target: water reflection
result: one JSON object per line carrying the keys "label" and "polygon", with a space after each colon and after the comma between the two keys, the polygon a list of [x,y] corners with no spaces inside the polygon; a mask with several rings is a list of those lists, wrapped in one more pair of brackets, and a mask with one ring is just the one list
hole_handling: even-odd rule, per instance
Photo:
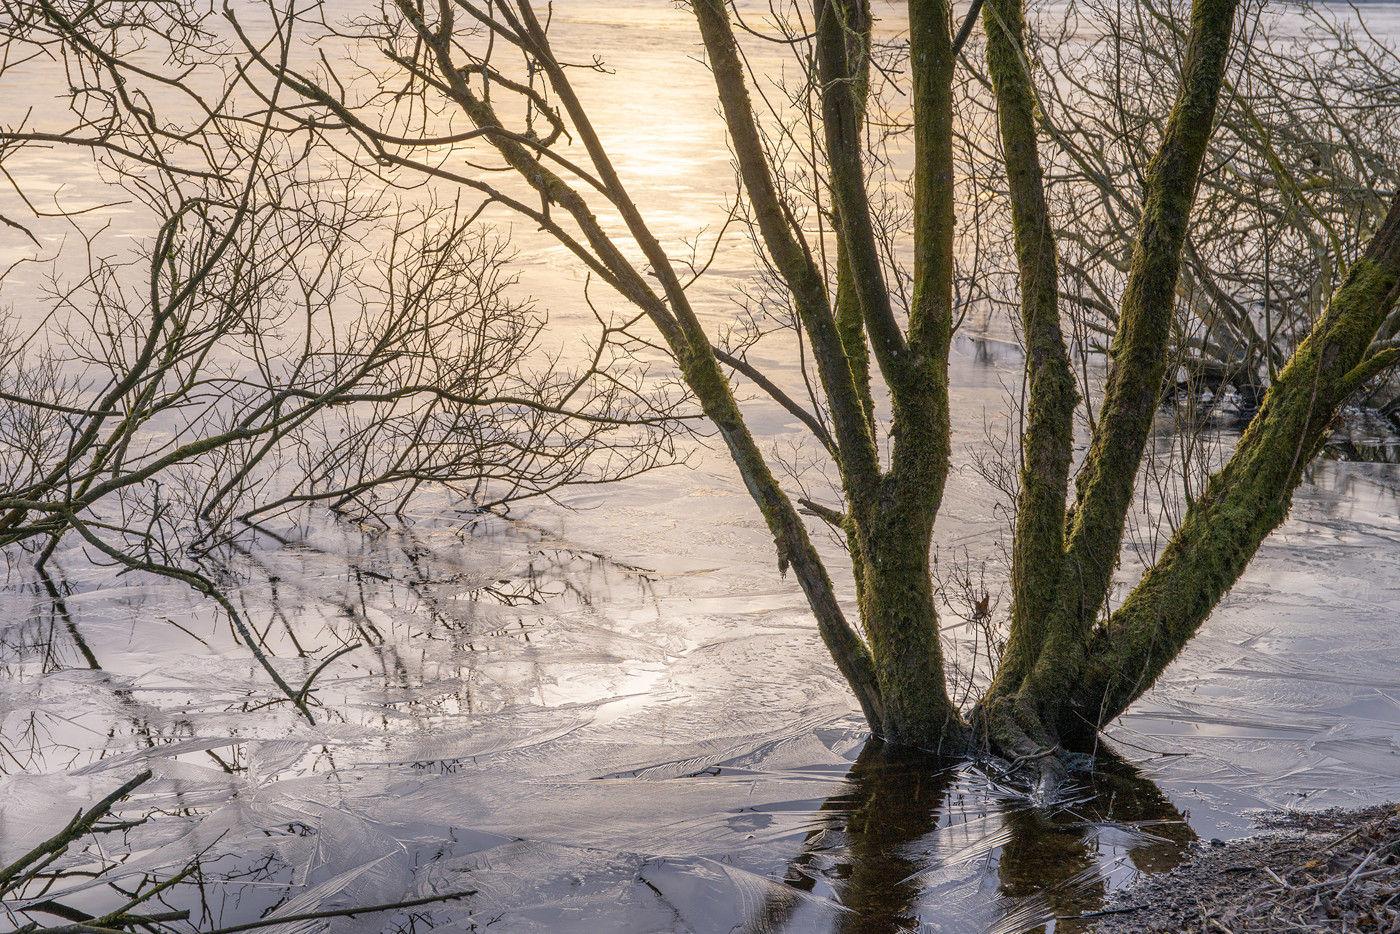
{"label": "water reflection", "polygon": [[[837,930],[843,934],[875,934],[906,930],[917,926],[922,887],[917,875],[922,866],[909,846],[936,830],[943,817],[947,795],[960,770],[956,764],[913,750],[899,750],[873,740],[866,745],[847,777],[852,791],[829,799],[821,809],[834,817],[830,826],[818,832],[793,863],[791,875],[814,881],[812,872],[822,873],[831,879],[839,900],[850,912],[839,915]],[[817,847],[837,856],[823,867],[814,859]]]}
{"label": "water reflection", "polygon": [[[848,789],[821,804],[822,826],[811,832],[783,875],[788,886],[816,894],[829,894],[842,908],[823,929],[839,934],[892,934],[920,930],[1001,932],[1086,930],[1108,894],[1141,872],[1164,872],[1176,866],[1196,835],[1162,790],[1126,761],[1103,748],[1074,781],[1080,792],[1050,810],[1032,807],[1022,795],[966,764],[868,741],[846,777]],[[772,894],[745,929],[753,932],[814,931],[810,918],[794,919],[804,903]]]}
{"label": "water reflection", "polygon": [[[36,901],[23,885],[10,902],[25,917],[72,914],[68,903],[78,894],[92,907],[94,885],[133,871],[122,850],[137,854],[144,886],[185,873],[187,878],[163,892],[160,905],[187,914],[199,931],[307,911],[346,913],[369,906],[414,901],[413,909],[368,912],[354,931],[473,930],[483,926],[509,931],[652,931],[664,917],[674,921],[666,930],[742,931],[748,934],[894,934],[913,931],[972,932],[1078,931],[1108,892],[1139,871],[1161,871],[1173,866],[1194,836],[1160,790],[1123,761],[1103,753],[1081,779],[1082,793],[1052,811],[1039,811],[977,767],[867,741],[834,795],[813,804],[809,829],[784,867],[761,877],[745,847],[706,856],[662,856],[565,847],[545,839],[514,839],[454,823],[382,821],[350,802],[293,817],[294,794],[276,806],[277,821],[261,827],[255,843],[224,839],[240,830],[229,810],[257,810],[257,800],[170,808],[171,778],[157,779],[147,788],[163,807],[142,803],[147,823],[134,823],[120,846],[88,849],[88,862],[66,859],[62,870],[35,881],[45,897]],[[729,827],[756,829],[773,825],[775,811],[743,808],[726,816]],[[671,781],[697,787],[724,779],[724,766]],[[666,828],[656,827],[653,846],[667,845]],[[153,864],[152,843],[167,851]]]}
{"label": "water reflection", "polygon": [[1092,772],[1079,778],[1086,784],[1081,795],[1049,812],[1013,802],[1003,814],[1012,833],[1003,850],[999,868],[1002,894],[1032,904],[1040,903],[1053,915],[1055,931],[1085,931],[1093,920],[1083,917],[1102,907],[1106,895],[1137,872],[1164,872],[1176,866],[1196,834],[1162,790],[1126,761],[1102,748],[1094,759]]}
{"label": "water reflection", "polygon": [[1325,458],[1338,461],[1387,464],[1400,464],[1400,442],[1390,439],[1358,441],[1342,438],[1337,438],[1325,445],[1322,454]]}
{"label": "water reflection", "polygon": [[[1135,873],[1170,868],[1193,835],[1173,801],[1188,802],[1204,836],[1239,833],[1243,808],[1283,804],[1304,782],[1336,788],[1393,787],[1394,674],[1376,667],[1387,653],[1315,631],[1317,600],[1335,601],[1345,572],[1373,582],[1345,581],[1346,625],[1367,633],[1394,602],[1394,525],[1338,514],[1340,482],[1380,482],[1370,467],[1330,462],[1316,468],[1329,487],[1305,487],[1286,532],[1255,564],[1288,574],[1240,589],[1249,600],[1226,606],[1163,685],[1114,728],[1130,743],[1193,755],[1149,761],[1153,776],[1169,776],[1168,795],[1128,764],[1100,753],[1076,795],[1053,811],[1037,811],[997,772],[870,745],[810,625],[799,589],[761,567],[762,536],[716,506],[708,528],[677,520],[688,548],[708,548],[648,572],[526,528],[495,539],[434,532],[284,543],[243,554],[240,601],[296,684],[341,645],[365,643],[319,676],[316,728],[274,705],[227,629],[172,586],[57,577],[10,585],[0,617],[9,684],[0,745],[7,751],[0,793],[34,804],[0,830],[0,851],[32,846],[41,823],[59,821],[145,766],[157,776],[134,809],[164,812],[128,841],[143,870],[166,878],[198,855],[204,888],[174,901],[220,923],[244,922],[279,904],[340,904],[307,881],[363,870],[375,887],[359,904],[476,888],[479,896],[417,911],[411,927],[540,931],[924,932],[1071,931]],[[1327,534],[1300,578],[1297,539]]]}
{"label": "water reflection", "polygon": [[[680,917],[686,930],[871,934],[915,930],[1015,932],[1084,912],[1133,871],[1166,868],[1190,835],[1163,794],[1122,762],[1100,756],[1082,794],[1050,814],[1029,809],[1016,789],[976,767],[861,740],[816,644],[794,625],[800,593],[728,596],[699,611],[696,581],[661,577],[585,552],[531,541],[501,562],[453,571],[435,558],[442,548],[404,536],[394,557],[385,543],[330,578],[295,572],[345,555],[310,545],[240,557],[263,578],[239,591],[249,616],[287,665],[308,665],[351,638],[366,643],[320,690],[322,727],[304,729],[256,688],[213,685],[207,698],[191,699],[193,678],[141,672],[141,659],[173,664],[180,632],[222,666],[240,652],[224,630],[166,610],[169,623],[145,622],[150,594],[104,595],[62,578],[35,581],[26,623],[8,628],[38,684],[31,717],[82,726],[90,736],[86,760],[78,733],[55,762],[56,737],[32,742],[31,772],[68,767],[103,792],[140,767],[157,773],[137,809],[158,815],[126,840],[153,878],[167,878],[197,860],[199,885],[170,891],[168,903],[216,926],[313,903],[329,909],[479,887],[476,898],[414,911],[414,930],[490,922],[499,930],[555,930],[569,918],[605,919],[616,931],[650,930],[659,917]],[[310,883],[382,864],[398,867],[356,900]],[[76,704],[43,691],[92,669],[98,657],[109,661]],[[40,812],[69,814],[63,774]],[[118,850],[74,864],[87,873]],[[776,652],[788,668],[779,683],[770,674]]]}

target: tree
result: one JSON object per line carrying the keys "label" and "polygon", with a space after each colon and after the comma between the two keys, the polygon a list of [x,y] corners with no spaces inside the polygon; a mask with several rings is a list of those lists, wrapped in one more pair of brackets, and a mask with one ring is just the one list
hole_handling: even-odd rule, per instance
{"label": "tree", "polygon": [[[745,423],[723,366],[736,358],[716,350],[692,308],[682,274],[632,202],[532,4],[416,3],[398,0],[367,33],[398,66],[427,113],[451,107],[538,193],[539,209],[495,187],[414,157],[429,127],[384,131],[323,80],[280,66],[244,34],[247,51],[301,99],[285,113],[307,130],[344,129],[381,163],[451,178],[534,219],[649,317],[730,453],[773,535],[780,567],[794,570],[828,646],[876,733],[891,741],[948,750],[979,740],[1008,755],[1033,755],[1094,732],[1130,704],[1175,656],[1286,512],[1289,498],[1339,406],[1395,356],[1369,347],[1391,304],[1400,260],[1400,210],[1395,205],[1271,390],[1228,465],[1212,479],[1157,562],[1109,619],[1100,621],[1165,370],[1178,278],[1195,196],[1229,62],[1237,4],[1228,0],[1197,0],[1192,9],[1179,86],[1146,175],[1137,233],[1119,305],[1108,378],[1089,453],[1070,486],[1072,425],[1077,397],[1057,301],[1060,275],[1044,182],[1023,12],[1018,2],[989,1],[982,14],[1014,228],[1028,389],[1012,575],[1012,608],[1006,655],[968,725],[948,697],[928,557],[950,457],[947,364],[953,317],[954,233],[953,89],[960,38],[949,4],[916,2],[908,8],[914,169],[912,295],[903,321],[892,300],[867,179],[863,124],[871,87],[871,10],[858,2],[817,2],[805,15],[819,101],[820,140],[836,250],[833,276],[820,265],[784,189],[780,162],[754,111],[730,10],[717,0],[693,2],[750,211],[772,269],[784,285],[819,374],[823,411],[805,414],[836,463],[846,504],[840,511],[811,506],[844,533],[855,574],[862,635],[849,622],[808,530]],[[596,218],[592,198],[617,211],[650,268],[640,270]],[[583,166],[558,151],[564,134],[577,135],[589,162]],[[872,381],[879,378],[891,402],[888,426],[877,419]],[[507,76],[501,48],[525,61],[525,79]],[[876,439],[888,430],[888,458]]]}
{"label": "tree", "polygon": [[[1047,781],[1055,776],[1055,748],[1090,737],[1145,691],[1190,638],[1287,512],[1292,494],[1341,405],[1397,356],[1372,342],[1395,302],[1400,269],[1400,200],[1393,201],[1270,389],[1230,459],[1191,503],[1169,543],[1119,606],[1107,605],[1149,432],[1163,391],[1195,201],[1235,50],[1238,0],[1193,0],[1180,67],[1138,194],[1119,193],[1138,206],[1121,289],[1104,288],[1114,311],[1107,377],[1087,456],[1075,467],[1072,443],[1080,398],[1065,333],[1057,224],[1046,195],[1045,148],[1058,145],[1045,115],[1020,0],[987,0],[960,24],[947,0],[912,0],[908,7],[907,82],[881,62],[870,5],[862,0],[815,0],[779,10],[778,36],[809,63],[792,109],[760,113],[735,29],[754,31],[724,0],[691,1],[735,159],[745,216],[816,373],[808,409],[704,327],[688,292],[697,267],[664,247],[633,200],[571,79],[579,56],[556,54],[544,19],[529,0],[386,0],[377,13],[344,26],[315,20],[321,8],[269,3],[260,29],[229,2],[223,8],[246,62],[239,73],[281,135],[331,145],[339,156],[395,185],[451,184],[538,224],[645,319],[729,453],[773,537],[779,567],[796,575],[825,642],[878,737],[945,753],[983,748],[1040,764]],[[1026,381],[1006,650],[989,688],[966,718],[949,696],[929,559],[951,454],[948,361],[955,318],[959,187],[957,158],[959,57],[980,13],[1010,218]],[[844,503],[838,509],[789,495],[736,400],[733,372],[746,378],[808,427],[830,459]],[[893,256],[886,160],[870,144],[888,124],[888,87],[907,93],[912,198],[907,281]],[[858,625],[851,623],[802,511],[838,531],[854,573]],[[375,63],[304,56],[292,36],[299,29],[383,55]]]}

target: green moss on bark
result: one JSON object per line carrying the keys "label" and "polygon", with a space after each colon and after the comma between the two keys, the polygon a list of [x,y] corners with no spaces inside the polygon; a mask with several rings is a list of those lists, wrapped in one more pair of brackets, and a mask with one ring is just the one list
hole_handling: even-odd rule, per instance
{"label": "green moss on bark", "polygon": [[984,7],[988,68],[996,96],[1000,136],[1009,189],[1021,295],[1022,329],[1026,343],[1026,374],[1028,393],[1013,555],[1011,620],[1007,648],[992,694],[1014,692],[1034,664],[1047,638],[1062,618],[1055,615],[1064,560],[1065,503],[1071,458],[1073,418],[1078,398],[1059,319],[1057,250],[1045,198],[1036,129],[1035,94],[1026,66],[1023,7],[1020,0],[990,0]]}
{"label": "green moss on bark", "polygon": [[1120,312],[1119,325],[1112,344],[1110,373],[1091,448],[1077,480],[1076,509],[1067,544],[1072,561],[1064,580],[1078,603],[1066,609],[1079,619],[1081,637],[1087,635],[1108,590],[1117,561],[1125,521],[1164,374],[1180,261],[1202,161],[1208,144],[1229,51],[1237,0],[1195,0],[1181,86],[1160,146],[1148,168],[1143,209]]}
{"label": "green moss on bark", "polygon": [[962,752],[965,746],[961,717],[948,698],[929,561],[928,537],[893,516],[888,516],[862,538],[862,618],[868,636],[885,711],[880,733],[888,741],[917,746],[935,752]]}
{"label": "green moss on bark", "polygon": [[1067,694],[1057,717],[1069,729],[1097,729],[1113,719],[1148,688],[1183,648],[1248,565],[1264,538],[1284,520],[1305,468],[1320,451],[1336,413],[1355,390],[1358,368],[1365,373],[1368,347],[1394,297],[1390,296],[1400,278],[1400,249],[1388,257],[1371,255],[1356,262],[1314,329],[1279,376],[1227,465],[1212,477],[1203,495],[1194,503],[1162,555],[1096,637],[1088,663],[1075,689]]}

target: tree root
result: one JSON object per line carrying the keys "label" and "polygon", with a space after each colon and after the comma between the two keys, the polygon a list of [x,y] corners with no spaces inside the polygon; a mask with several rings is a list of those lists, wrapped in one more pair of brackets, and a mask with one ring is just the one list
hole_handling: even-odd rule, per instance
{"label": "tree root", "polygon": [[981,741],[984,754],[998,761],[1001,778],[1008,778],[1028,767],[1034,767],[1034,777],[1029,781],[1031,801],[1038,807],[1049,807],[1061,798],[1063,788],[1069,778],[1069,770],[1065,760],[1066,750],[1047,733],[1036,716],[1013,702],[1004,701],[993,706],[979,706],[974,709],[972,718],[975,734]]}

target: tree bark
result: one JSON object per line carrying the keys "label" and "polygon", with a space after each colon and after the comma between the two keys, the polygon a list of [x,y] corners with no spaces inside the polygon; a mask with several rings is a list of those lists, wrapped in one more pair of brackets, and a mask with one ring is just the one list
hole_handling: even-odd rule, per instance
{"label": "tree bark", "polygon": [[[1027,334],[1031,368],[1040,349],[1040,381],[1031,383],[1025,469],[1029,473],[1042,465],[1051,475],[1036,478],[1020,499],[1033,512],[1018,519],[1014,551],[1017,611],[1006,671],[999,673],[978,711],[978,728],[985,741],[1019,755],[1058,744],[1067,728],[1065,699],[1075,693],[1088,662],[1090,635],[1116,569],[1124,526],[1165,371],[1178,274],[1199,174],[1209,139],[1230,48],[1236,0],[1195,0],[1181,85],[1160,146],[1149,168],[1141,218],[1113,345],[1106,392],[1089,453],[1076,481],[1077,497],[1072,520],[1057,511],[1053,489],[1065,453],[1063,407],[1073,388],[1056,357],[1047,299],[1030,298],[1041,314]],[[1054,247],[1028,225],[1037,221],[1034,176],[1021,126],[1012,125],[1005,158],[1017,213],[1018,254],[1032,287],[1043,287],[1053,256],[1040,254]],[[998,98],[1001,119],[1024,117],[1030,88],[1022,63],[1011,61],[1021,50],[1000,45],[1016,32],[1016,7],[1008,0],[988,2],[989,61],[999,79]],[[1058,519],[1064,537],[1058,571],[1053,568],[1053,539]],[[1023,232],[1036,250],[1020,249]]]}
{"label": "tree bark", "polygon": [[1276,380],[1227,465],[1212,476],[1203,495],[1192,506],[1160,558],[1091,642],[1089,661],[1076,688],[1068,693],[1055,718],[1061,731],[1082,734],[1105,726],[1148,688],[1189,641],[1228,589],[1237,581],[1267,535],[1284,521],[1306,466],[1319,454],[1339,410],[1362,384],[1396,361],[1397,350],[1368,353],[1369,344],[1395,303],[1400,285],[1400,199],[1397,195],[1380,230],[1332,296],[1325,313]]}
{"label": "tree bark", "polygon": [[1035,663],[1054,621],[1064,561],[1065,514],[1077,392],[1059,315],[1056,245],[1044,192],[1043,174],[1038,151],[1035,99],[1024,42],[1024,12],[1021,0],[989,0],[983,11],[988,67],[995,93],[1004,163],[1006,167],[1018,270],[1028,406],[1021,446],[1020,483],[1013,550],[1011,619],[1007,645],[996,679],[1017,686]]}
{"label": "tree bark", "polygon": [[1111,363],[1105,394],[1089,454],[1077,478],[1075,512],[1068,539],[1069,565],[1062,581],[1074,602],[1065,609],[1079,622],[1074,641],[1086,637],[1107,594],[1118,559],[1123,530],[1150,426],[1157,410],[1164,374],[1180,263],[1203,158],[1208,144],[1231,45],[1237,0],[1194,0],[1181,86],[1159,148],[1147,170],[1145,199],[1116,332],[1110,351]]}

